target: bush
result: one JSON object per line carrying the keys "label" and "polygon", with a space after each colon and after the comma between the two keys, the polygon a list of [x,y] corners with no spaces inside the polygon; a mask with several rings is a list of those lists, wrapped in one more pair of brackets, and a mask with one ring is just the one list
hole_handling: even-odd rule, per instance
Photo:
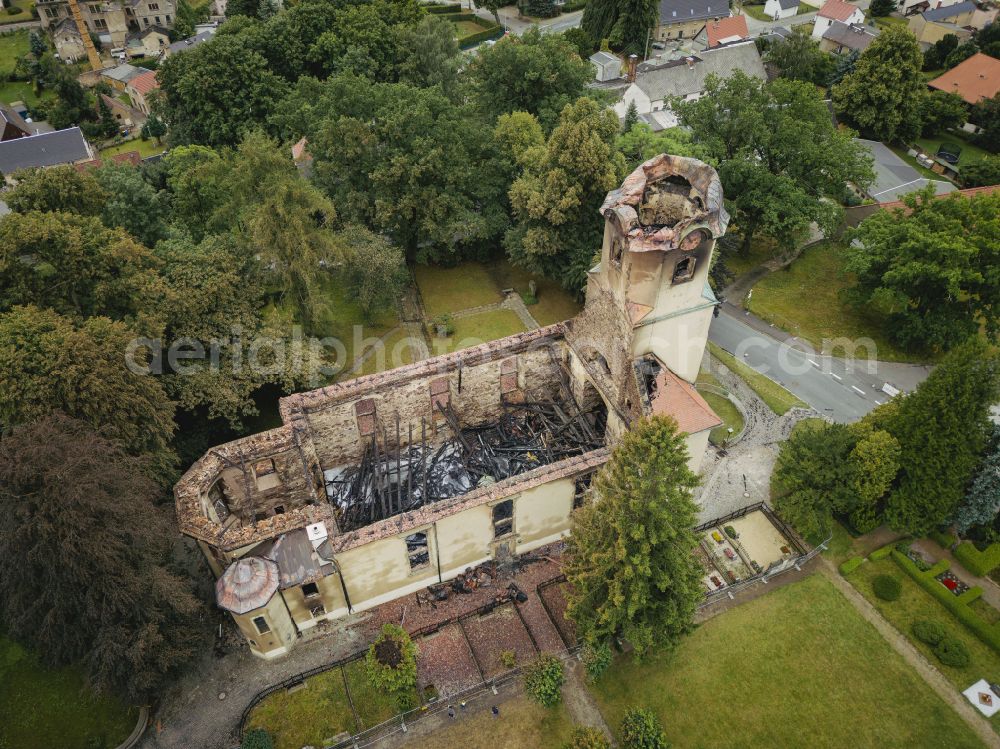
{"label": "bush", "polygon": [[488,40],[497,39],[504,35],[504,30],[502,26],[496,24],[491,27],[484,30],[459,39],[459,44],[461,49],[467,49],[475,45]]}
{"label": "bush", "polygon": [[511,669],[515,667],[517,659],[516,652],[513,650],[504,650],[500,652],[499,657],[500,663],[506,668]]}
{"label": "bush", "polygon": [[738,539],[739,535],[736,531],[734,527],[730,525],[724,526],[724,531],[729,538],[734,539]]}
{"label": "bush", "polygon": [[928,533],[929,537],[945,549],[949,549],[955,543],[956,539],[953,535],[935,530]]}
{"label": "bush", "polygon": [[432,14],[445,14],[458,13],[462,11],[462,7],[461,4],[455,4],[447,3],[445,4],[428,4],[423,6],[425,11]]}
{"label": "bush", "polygon": [[869,556],[869,560],[874,561],[879,561],[888,558],[893,548],[891,544],[879,548],[871,552]]}
{"label": "bush", "polygon": [[912,629],[914,636],[920,641],[931,646],[937,645],[945,637],[946,633],[945,628],[940,623],[929,620],[920,620],[913,624]]}
{"label": "bush", "polygon": [[934,655],[944,664],[956,668],[964,668],[968,666],[971,661],[970,653],[963,642],[953,637],[944,637],[934,648]]}
{"label": "bush", "polygon": [[887,601],[897,601],[901,594],[901,583],[896,577],[888,575],[878,575],[872,581],[872,587],[875,594],[878,598]]}
{"label": "bush", "polygon": [[623,749],[667,749],[668,744],[659,720],[655,713],[649,709],[639,708],[629,708],[626,712],[621,725],[620,736]]}
{"label": "bush", "polygon": [[263,729],[259,728],[252,728],[245,733],[239,749],[274,749],[274,745],[271,737],[269,733]]}
{"label": "bush", "polygon": [[418,651],[408,634],[402,628],[392,624],[384,624],[379,635],[370,647],[365,657],[365,667],[369,679],[375,689],[393,694],[402,710],[412,706],[412,693],[416,685],[417,673],[416,659]]}
{"label": "bush", "polygon": [[574,728],[570,741],[563,744],[562,749],[610,749],[610,744],[607,738],[599,729],[588,727],[579,726]]}
{"label": "bush", "polygon": [[526,692],[531,699],[545,707],[551,707],[559,703],[561,699],[561,687],[564,680],[563,665],[560,659],[549,654],[543,654],[524,668],[524,682]]}
{"label": "bush", "polygon": [[606,641],[594,643],[588,642],[584,644],[582,651],[582,658],[588,677],[592,680],[598,679],[607,669],[611,665],[613,658],[613,653],[610,646]]}
{"label": "bush", "polygon": [[23,8],[17,6],[13,6],[9,8],[8,7],[7,11],[9,15],[16,15],[20,14],[24,12]]}
{"label": "bush", "polygon": [[839,570],[842,575],[846,575],[855,570],[864,562],[863,558],[859,557],[852,557],[844,562],[839,566]]}
{"label": "bush", "polygon": [[963,541],[954,549],[954,555],[962,565],[971,573],[977,576],[982,577],[987,575],[1000,564],[1000,543],[992,544],[983,551],[978,550],[971,542]]}
{"label": "bush", "polygon": [[561,8],[561,13],[569,13],[581,10],[586,6],[588,0],[567,0]]}

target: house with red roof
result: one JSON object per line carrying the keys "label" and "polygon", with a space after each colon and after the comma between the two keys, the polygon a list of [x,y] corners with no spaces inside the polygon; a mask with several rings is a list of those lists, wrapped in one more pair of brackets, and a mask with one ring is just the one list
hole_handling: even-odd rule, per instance
{"label": "house with red roof", "polygon": [[846,25],[857,24],[864,24],[865,18],[864,11],[858,7],[844,0],[828,0],[818,11],[812,33],[812,38],[821,39],[833,22],[839,22]]}
{"label": "house with red roof", "polygon": [[749,34],[746,17],[742,15],[710,20],[706,25],[708,47],[714,47],[748,39]]}
{"label": "house with red roof", "polygon": [[977,53],[940,76],[928,82],[928,86],[933,89],[957,94],[972,106],[982,100],[992,98],[1000,92],[1000,60],[981,53]]}
{"label": "house with red roof", "polygon": [[150,103],[149,98],[152,93],[159,89],[156,71],[150,70],[132,79],[126,86],[125,90],[131,99],[135,108],[148,117],[150,113]]}

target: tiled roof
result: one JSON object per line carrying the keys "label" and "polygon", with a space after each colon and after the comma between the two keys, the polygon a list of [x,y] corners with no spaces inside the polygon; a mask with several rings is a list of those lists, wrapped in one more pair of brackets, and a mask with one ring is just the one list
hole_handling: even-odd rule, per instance
{"label": "tiled roof", "polygon": [[140,95],[145,96],[151,92],[159,88],[159,85],[156,71],[150,70],[132,79],[128,84],[129,87],[136,90]]}
{"label": "tiled roof", "polygon": [[[31,134],[32,130],[29,124],[16,112],[8,105],[0,102],[0,125],[5,122],[10,124],[27,135]],[[1,137],[4,129],[0,126],[0,135]]]}
{"label": "tiled roof", "polygon": [[[991,186],[986,186],[964,189],[944,194],[934,196],[934,199],[944,198],[947,195],[959,195],[970,198],[982,194],[989,194],[1000,191],[1000,185],[995,185]],[[878,204],[878,208],[890,210],[897,208],[906,208],[905,203],[901,200],[888,202]]]}
{"label": "tiled roof", "polygon": [[842,0],[828,0],[820,9],[818,13],[820,17],[846,22],[858,9],[858,7]]}
{"label": "tiled roof", "polygon": [[0,174],[10,174],[19,169],[50,166],[73,163],[91,158],[92,154],[79,128],[74,127],[62,130],[14,139],[0,143]]}
{"label": "tiled roof", "polygon": [[219,607],[236,614],[244,614],[265,606],[279,588],[279,573],[277,564],[273,561],[249,555],[230,565],[216,583],[216,601]]}
{"label": "tiled roof", "polygon": [[706,26],[709,47],[714,47],[725,42],[748,38],[749,33],[745,16],[739,15],[708,22]]}
{"label": "tiled roof", "polygon": [[728,15],[730,11],[727,0],[659,0],[660,24],[682,23],[689,21],[705,20],[710,18]]}
{"label": "tiled roof", "polygon": [[722,425],[722,421],[693,386],[664,367],[656,376],[654,393],[650,403],[652,414],[671,416],[677,421],[679,430],[684,433],[693,434]]}
{"label": "tiled roof", "polygon": [[834,20],[823,34],[822,38],[852,50],[864,51],[877,36],[861,26],[856,24],[847,24]]}
{"label": "tiled roof", "polygon": [[921,15],[925,21],[940,21],[949,19],[968,12],[972,12],[976,10],[976,4],[968,0],[966,2],[962,2],[945,7],[937,8],[923,12]]}
{"label": "tiled roof", "polygon": [[969,104],[977,104],[980,100],[994,97],[1000,90],[1000,60],[979,52],[927,84],[932,88],[943,91],[957,93]]}

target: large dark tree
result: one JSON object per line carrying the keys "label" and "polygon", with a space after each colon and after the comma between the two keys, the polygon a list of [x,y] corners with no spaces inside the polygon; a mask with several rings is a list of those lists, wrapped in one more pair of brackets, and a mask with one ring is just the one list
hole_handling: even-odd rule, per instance
{"label": "large dark tree", "polygon": [[1000,93],[991,98],[982,100],[975,105],[970,119],[980,127],[981,131],[976,137],[976,144],[994,153],[1000,152]]}
{"label": "large dark tree", "polygon": [[964,533],[972,526],[991,525],[1000,511],[1000,429],[994,427],[990,448],[978,469],[975,478],[968,491],[954,518],[955,526],[960,533]]}
{"label": "large dark tree", "polygon": [[685,440],[672,417],[655,417],[638,422],[617,444],[609,461],[593,481],[596,501],[576,511],[565,569],[572,590],[568,611],[584,641],[600,642],[619,635],[630,641],[638,653],[671,648],[691,626],[694,611],[703,594],[701,579],[703,572],[693,553],[699,544],[694,529],[699,511],[690,493],[699,480],[689,469]]}
{"label": "large dark tree", "polygon": [[773,43],[766,52],[766,61],[780,70],[783,77],[798,80],[807,81],[823,87],[828,84],[836,66],[836,57],[820,49],[818,42],[807,34],[795,31],[789,36]]}
{"label": "large dark tree", "polygon": [[924,51],[923,64],[924,71],[933,71],[943,68],[948,57],[959,45],[959,40],[956,34],[946,34]]}
{"label": "large dark tree", "polygon": [[156,692],[170,675],[196,655],[205,641],[200,607],[187,580],[169,569],[170,539],[176,534],[169,513],[155,505],[159,492],[142,460],[131,457],[83,423],[55,413],[36,422],[15,428],[0,438],[0,557],[0,595],[4,599],[0,621],[6,633],[36,650],[52,665],[82,664],[95,687],[123,692],[128,698],[140,700]]}
{"label": "large dark tree", "polygon": [[643,57],[647,52],[651,33],[659,21],[660,12],[659,3],[654,0],[591,0],[586,5],[580,26],[595,40],[607,39],[612,47],[626,55],[633,54]]}
{"label": "large dark tree", "polygon": [[951,520],[961,503],[986,446],[990,431],[989,408],[1000,398],[1000,359],[980,338],[976,337],[950,352],[915,391],[903,399],[887,427],[900,443],[900,474],[888,499],[886,518],[895,529],[916,535],[922,534]]}
{"label": "large dark tree", "polygon": [[90,169],[81,171],[70,165],[63,165],[42,169],[28,170],[17,173],[17,185],[4,193],[4,201],[12,211],[24,214],[32,211],[45,212],[66,212],[91,216],[100,215],[107,196]]}

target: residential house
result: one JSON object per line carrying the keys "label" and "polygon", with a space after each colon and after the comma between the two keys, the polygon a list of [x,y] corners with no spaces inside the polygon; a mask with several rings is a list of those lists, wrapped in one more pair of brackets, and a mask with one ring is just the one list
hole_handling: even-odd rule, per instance
{"label": "residential house", "polygon": [[849,54],[853,52],[863,52],[878,35],[862,25],[852,24],[845,24],[835,20],[827,29],[820,40],[819,46],[822,50],[836,54]]}
{"label": "residential house", "polygon": [[9,181],[12,174],[20,169],[37,168],[88,161],[94,159],[94,153],[78,126],[67,129],[31,135],[0,142],[0,173]]}
{"label": "residential house", "polygon": [[745,40],[749,38],[749,33],[745,16],[739,15],[709,21],[706,25],[707,35],[707,46],[710,48]]}
{"label": "residential house", "polygon": [[101,98],[111,111],[119,125],[119,130],[124,129],[133,130],[141,127],[147,121],[147,115],[136,107],[128,105],[120,99],[109,96],[105,94],[100,94]]}
{"label": "residential house", "polygon": [[25,137],[31,135],[33,131],[31,127],[20,114],[8,105],[0,102],[0,142]]}
{"label": "residential house", "polygon": [[936,195],[946,194],[957,189],[950,181],[928,179],[881,142],[862,139],[855,140],[867,149],[873,158],[873,166],[876,177],[874,184],[867,189],[866,196],[877,203],[889,202],[899,200],[903,195],[923,189],[930,185]]}
{"label": "residential house", "polygon": [[107,69],[101,71],[101,80],[107,83],[115,90],[121,92],[125,92],[127,84],[132,80],[146,73],[146,69],[134,66],[127,63],[123,63],[113,68]]}
{"label": "residential house", "polygon": [[[78,4],[81,15],[88,30],[99,39],[102,45],[112,48],[124,48],[129,27],[128,18],[120,2],[88,2],[81,0]],[[37,0],[36,8],[42,27],[52,35],[59,23],[67,19],[73,21],[69,6],[68,0]]]}
{"label": "residential house", "polygon": [[984,99],[990,99],[1000,93],[1000,60],[980,52],[967,59],[955,67],[929,82],[928,86],[934,89],[959,94],[968,104],[973,105]]}
{"label": "residential house", "polygon": [[176,6],[174,0],[123,0],[124,8],[130,29],[134,31],[141,31],[155,26],[168,29],[172,28],[175,20]]}
{"label": "residential house", "polygon": [[764,6],[764,14],[774,20],[778,20],[791,17],[797,15],[800,5],[799,0],[767,0]]}
{"label": "residential house", "polygon": [[832,23],[837,21],[848,25],[852,24],[863,25],[865,20],[864,12],[856,6],[843,0],[827,0],[817,13],[812,34],[812,38],[821,39]]}
{"label": "residential house", "polygon": [[49,28],[56,51],[56,55],[63,61],[74,62],[86,57],[86,50],[81,36],[75,22],[72,18],[65,18]]}
{"label": "residential house", "polygon": [[921,45],[925,49],[931,46],[948,34],[952,34],[958,37],[960,42],[968,40],[972,34],[970,23],[974,14],[978,9],[974,2],[969,1],[927,11],[909,16],[908,27]]}
{"label": "residential house", "polygon": [[653,115],[648,121],[657,130],[675,126],[678,121],[669,106],[669,100],[675,96],[688,101],[700,98],[704,91],[707,78],[712,75],[725,79],[739,69],[756,78],[767,79],[764,67],[754,42],[749,41],[708,49],[698,55],[659,64],[645,64],[638,67],[635,79],[626,88],[621,100],[613,107],[620,118],[624,117],[629,105],[634,102],[639,115]]}
{"label": "residential house", "polygon": [[899,0],[899,10],[904,16],[908,16],[924,12],[928,10],[943,8],[963,2],[965,0]]}
{"label": "residential house", "polygon": [[155,57],[161,54],[170,44],[169,30],[164,27],[154,25],[134,34],[129,37],[126,50],[129,57]]}
{"label": "residential house", "polygon": [[[597,207],[605,221],[600,262],[588,272],[585,306],[575,319],[280,399],[281,426],[209,449],[174,486],[175,507],[181,532],[196,541],[216,579],[216,603],[232,615],[254,655],[268,659],[288,653],[306,630],[446,582],[484,562],[506,562],[569,536],[575,510],[591,501],[590,480],[631,425],[649,414],[675,418],[694,472],[701,466],[710,430],[722,423],[695,388],[716,300],[707,280],[716,241],[725,233],[729,219],[716,170],[696,159],[660,154],[641,165]],[[553,424],[535,416],[546,404],[559,416]],[[489,455],[474,435],[489,435]],[[526,464],[515,456],[530,451]]]}
{"label": "residential house", "polygon": [[730,15],[728,0],[659,0],[659,22],[654,32],[655,38],[661,41],[673,39],[690,39],[698,35],[704,28],[708,20],[727,17]]}
{"label": "residential house", "polygon": [[151,96],[159,87],[156,71],[147,71],[142,74],[130,80],[126,86],[125,91],[131,99],[133,106],[147,118],[151,112]]}
{"label": "residential house", "polygon": [[589,60],[595,66],[595,80],[599,82],[605,82],[619,78],[621,74],[622,62],[617,56],[608,52],[599,51],[590,56]]}
{"label": "residential house", "polygon": [[167,56],[181,52],[209,41],[215,35],[215,28],[202,31],[189,38],[170,44],[164,51],[164,55]]}

